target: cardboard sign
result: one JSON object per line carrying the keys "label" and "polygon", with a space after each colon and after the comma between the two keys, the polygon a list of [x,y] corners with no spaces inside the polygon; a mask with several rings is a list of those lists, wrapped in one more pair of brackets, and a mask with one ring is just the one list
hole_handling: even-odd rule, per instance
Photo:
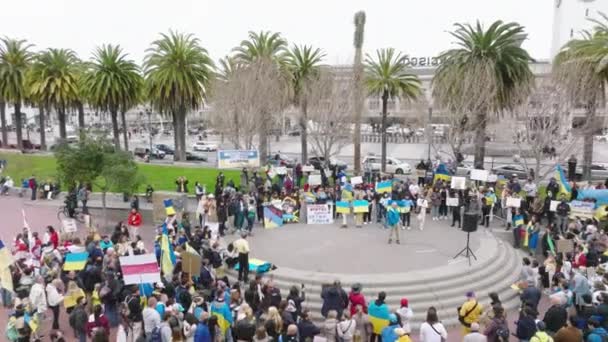
{"label": "cardboard sign", "polygon": [[364,183],[363,182],[362,176],[355,176],[357,177],[352,177],[350,181],[352,185],[356,185]]}
{"label": "cardboard sign", "polygon": [[63,231],[66,233],[73,233],[77,232],[77,225],[75,219],[69,218],[65,219],[63,219],[62,222]]}
{"label": "cardboard sign", "polygon": [[307,207],[307,224],[329,224],[333,223],[332,209],[331,205],[325,204],[319,204],[315,205],[310,203]]}
{"label": "cardboard sign", "polygon": [[573,240],[559,239],[561,240],[556,240],[556,243],[557,253],[569,253],[574,251],[574,242]]}
{"label": "cardboard sign", "polygon": [[283,166],[281,167],[276,167],[275,170],[276,174],[279,175],[283,175],[287,174],[287,168]]}
{"label": "cardboard sign", "polygon": [[314,166],[310,165],[304,165],[302,168],[302,172],[314,172],[315,170]]}
{"label": "cardboard sign", "polygon": [[506,203],[506,207],[516,208],[520,208],[521,204],[521,198],[509,197],[507,197]]}
{"label": "cardboard sign", "polygon": [[472,169],[470,175],[470,179],[473,180],[483,181],[483,182],[487,181],[489,173],[487,170],[476,169]]}
{"label": "cardboard sign", "polygon": [[313,186],[320,185],[321,185],[321,175],[310,175],[308,178],[308,184]]}
{"label": "cardboard sign", "polygon": [[446,204],[447,206],[456,207],[459,205],[459,199],[455,197],[448,197],[446,200]]}
{"label": "cardboard sign", "polygon": [[570,209],[570,217],[573,218],[577,217],[586,218],[593,218],[595,213],[595,203],[576,200],[569,203]]}
{"label": "cardboard sign", "polygon": [[182,265],[183,270],[191,275],[198,275],[200,272],[202,264],[202,259],[200,255],[190,252],[186,251],[181,253]]}
{"label": "cardboard sign", "polygon": [[466,187],[466,178],[464,177],[452,177],[451,180],[451,188],[453,189],[460,190],[464,190]]}
{"label": "cardboard sign", "polygon": [[549,208],[551,212],[555,212],[557,210],[557,206],[562,202],[558,201],[554,201],[552,200],[550,204],[550,208]]}

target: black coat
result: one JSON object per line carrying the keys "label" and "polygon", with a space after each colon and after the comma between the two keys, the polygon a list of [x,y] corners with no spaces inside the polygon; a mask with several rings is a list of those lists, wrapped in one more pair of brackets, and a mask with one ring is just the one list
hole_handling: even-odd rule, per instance
{"label": "black coat", "polygon": [[314,323],[309,320],[303,319],[297,324],[298,328],[298,332],[300,336],[300,341],[304,342],[308,338],[312,340],[314,336],[320,334],[320,328],[315,325]]}
{"label": "black coat", "polygon": [[552,332],[556,332],[562,327],[566,326],[567,320],[568,315],[566,309],[561,305],[553,305],[546,312],[543,320],[546,325],[547,330]]}
{"label": "black coat", "polygon": [[340,317],[343,311],[348,305],[348,297],[346,293],[343,289],[334,286],[330,286],[323,290],[321,296],[323,300],[323,303],[321,311],[323,317],[327,317],[328,311],[334,310],[338,313],[338,317]]}

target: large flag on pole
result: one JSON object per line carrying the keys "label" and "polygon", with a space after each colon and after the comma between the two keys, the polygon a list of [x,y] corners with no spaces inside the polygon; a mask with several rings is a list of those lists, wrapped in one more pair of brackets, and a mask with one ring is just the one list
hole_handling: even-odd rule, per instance
{"label": "large flag on pole", "polygon": [[560,187],[560,194],[564,194],[569,197],[571,194],[571,187],[565,175],[565,173],[561,165],[557,165],[555,169],[555,174],[554,176],[558,183]]}
{"label": "large flag on pole", "polygon": [[8,249],[4,244],[2,240],[0,240],[0,287],[12,292],[13,290],[13,286],[12,275],[9,266],[13,263],[13,259],[12,255]]}
{"label": "large flag on pole", "polygon": [[161,253],[161,269],[164,274],[165,278],[171,280],[174,267],[176,261],[176,257],[172,246],[168,236],[168,232],[167,223],[164,223],[162,227],[161,244],[160,243]]}
{"label": "large flag on pole", "polygon": [[161,281],[159,268],[154,253],[147,254],[127,256],[120,257],[120,263],[125,285],[135,284],[152,283],[160,282]]}
{"label": "large flag on pole", "polygon": [[30,252],[33,252],[33,250],[35,246],[35,244],[31,229],[27,221],[25,211],[26,210],[22,209],[23,227],[24,228],[26,228],[28,233],[28,237],[27,235],[29,245],[28,248]]}

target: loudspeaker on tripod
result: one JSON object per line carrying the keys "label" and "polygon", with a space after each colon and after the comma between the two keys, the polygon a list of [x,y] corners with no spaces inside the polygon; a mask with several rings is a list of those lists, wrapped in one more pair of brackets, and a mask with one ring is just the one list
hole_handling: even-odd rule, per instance
{"label": "loudspeaker on tripod", "polygon": [[473,213],[464,213],[464,215],[462,229],[465,232],[474,232],[477,230],[479,217],[477,214]]}

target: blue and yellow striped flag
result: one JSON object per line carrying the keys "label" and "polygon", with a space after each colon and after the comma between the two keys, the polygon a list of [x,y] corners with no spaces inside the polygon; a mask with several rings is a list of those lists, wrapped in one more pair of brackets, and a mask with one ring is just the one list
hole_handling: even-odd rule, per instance
{"label": "blue and yellow striped flag", "polygon": [[167,223],[165,222],[162,227],[161,244],[160,243],[161,253],[161,269],[166,279],[171,280],[174,267],[176,261],[176,257],[168,235]]}
{"label": "blue and yellow striped flag", "polygon": [[556,180],[560,187],[560,194],[563,194],[569,197],[571,194],[572,189],[565,175],[565,173],[561,165],[557,165],[555,169],[555,174],[554,176]]}
{"label": "blue and yellow striped flag", "polygon": [[390,180],[386,180],[388,181],[377,182],[376,185],[376,192],[379,193],[390,193],[392,190],[392,181]]}

